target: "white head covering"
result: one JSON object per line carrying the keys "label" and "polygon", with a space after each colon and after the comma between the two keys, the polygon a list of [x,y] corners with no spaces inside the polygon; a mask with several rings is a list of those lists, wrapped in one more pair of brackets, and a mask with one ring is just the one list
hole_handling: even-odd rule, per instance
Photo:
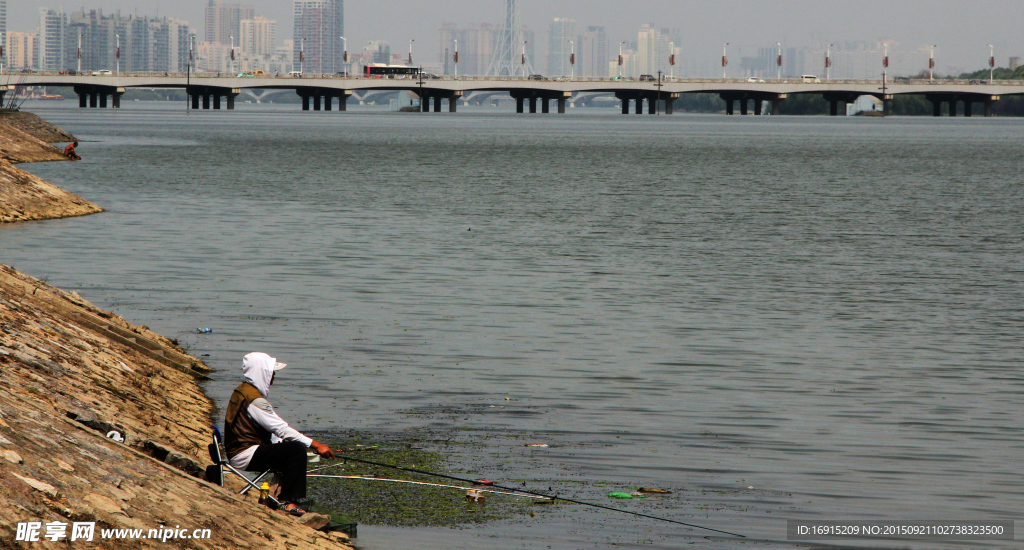
{"label": "white head covering", "polygon": [[270,384],[274,371],[280,370],[288,366],[284,363],[280,363],[274,358],[265,353],[259,352],[252,352],[243,357],[243,374],[247,382],[257,388],[264,397],[268,397]]}

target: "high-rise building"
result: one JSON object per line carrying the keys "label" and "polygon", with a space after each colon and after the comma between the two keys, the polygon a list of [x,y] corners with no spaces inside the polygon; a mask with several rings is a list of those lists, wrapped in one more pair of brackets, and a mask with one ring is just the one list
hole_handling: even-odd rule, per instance
{"label": "high-rise building", "polygon": [[392,55],[391,52],[390,42],[385,40],[376,40],[368,42],[367,46],[363,48],[363,53],[369,56],[369,62],[372,63],[391,64]]}
{"label": "high-rise building", "polygon": [[670,43],[671,41],[667,33],[647,24],[641,26],[638,36],[636,58],[636,70],[643,75],[654,75],[660,71],[664,74],[669,74]]}
{"label": "high-rise building", "polygon": [[64,68],[72,69],[80,66],[83,71],[106,70],[118,69],[122,72],[183,72],[187,70],[189,45],[192,34],[187,22],[169,18],[151,18],[144,16],[105,15],[92,9],[89,13],[81,11],[70,14],[66,27],[64,43]]}
{"label": "high-rise building", "polygon": [[12,68],[34,68],[38,67],[37,54],[37,48],[38,34],[25,32],[10,32],[5,35],[6,47],[5,53],[8,65]]}
{"label": "high-rise building", "polygon": [[271,55],[275,53],[276,47],[276,21],[261,16],[257,16],[251,19],[242,20],[239,45],[241,50],[251,55]]}
{"label": "high-rise building", "polygon": [[589,26],[581,35],[577,49],[577,54],[578,75],[588,77],[608,77],[608,69],[609,55],[607,36],[605,27],[597,26]]}
{"label": "high-rise building", "polygon": [[205,10],[205,41],[231,45],[233,36],[235,45],[239,43],[241,21],[255,18],[255,11],[253,5],[241,4],[226,4],[219,0],[210,0]]}
{"label": "high-rise building", "polygon": [[0,37],[6,38],[7,34],[7,4],[6,0],[0,0]]}
{"label": "high-rise building", "polygon": [[38,55],[38,67],[45,71],[58,71],[67,68],[64,64],[65,50],[65,30],[68,21],[64,13],[46,8],[40,8]]}
{"label": "high-rise building", "polygon": [[342,42],[341,38],[344,34],[344,0],[294,0],[293,10],[294,16],[294,34],[293,65],[305,72],[326,74],[344,70]]}
{"label": "high-rise building", "polygon": [[574,68],[570,63],[570,57],[575,44],[578,40],[576,28],[576,19],[556,18],[549,25],[547,50],[548,54],[547,65],[547,74],[551,76],[569,76],[574,72]]}

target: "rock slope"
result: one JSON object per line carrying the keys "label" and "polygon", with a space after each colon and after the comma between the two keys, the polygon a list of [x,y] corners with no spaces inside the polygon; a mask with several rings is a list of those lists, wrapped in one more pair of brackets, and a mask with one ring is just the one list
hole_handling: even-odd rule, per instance
{"label": "rock slope", "polygon": [[[22,540],[36,534],[29,522],[38,522],[38,540],[44,541],[49,528],[58,543],[71,543],[76,524],[94,525],[92,548],[140,548],[172,545],[184,548],[350,548],[340,536],[323,534],[255,503],[252,493],[245,498],[195,477],[210,463],[206,452],[212,404],[196,383],[209,369],[198,359],[188,356],[170,340],[89,304],[74,293],[65,292],[0,264],[0,548],[27,548],[39,543]],[[124,443],[105,437],[113,431]]]}

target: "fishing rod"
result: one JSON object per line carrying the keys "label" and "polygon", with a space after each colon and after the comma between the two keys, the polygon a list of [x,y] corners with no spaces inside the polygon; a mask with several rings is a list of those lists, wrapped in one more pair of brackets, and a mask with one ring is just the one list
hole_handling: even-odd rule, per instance
{"label": "fishing rod", "polygon": [[[411,468],[398,466],[341,455],[336,456],[345,461],[350,460],[355,462],[390,468],[408,472],[449,479],[466,483],[471,483],[475,485],[485,485],[509,491],[514,491],[544,497],[553,501],[558,500],[632,515],[686,526],[742,538],[746,538],[744,535],[683,522],[667,518],[650,515],[579,500],[573,499],[531,491],[498,485],[486,480],[474,480]],[[314,469],[308,472],[318,471],[345,464],[342,462]],[[343,452],[340,448],[337,452]]]}
{"label": "fishing rod", "polygon": [[544,496],[529,494],[520,494],[504,491],[486,489],[482,489],[460,486],[405,480],[360,476],[320,475],[317,474],[307,475],[307,478],[346,479],[351,479],[373,481],[393,482],[453,489],[468,490],[526,498],[543,499],[548,500],[548,497]]}

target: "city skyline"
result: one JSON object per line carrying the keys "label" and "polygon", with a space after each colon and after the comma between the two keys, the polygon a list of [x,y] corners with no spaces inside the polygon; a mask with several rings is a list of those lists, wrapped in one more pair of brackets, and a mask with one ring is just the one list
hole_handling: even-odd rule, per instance
{"label": "city skyline", "polygon": [[[974,5],[956,18],[945,17],[955,4],[944,0],[893,2],[870,0],[858,4],[854,9],[838,4],[830,9],[806,0],[782,0],[766,11],[762,3],[745,0],[726,0],[711,7],[695,2],[638,1],[629,5],[628,13],[617,3],[568,0],[521,0],[522,21],[535,35],[537,57],[547,58],[548,50],[545,38],[550,23],[557,18],[575,19],[578,30],[596,26],[605,27],[609,48],[615,49],[620,41],[635,42],[641,25],[680,30],[678,75],[713,76],[724,43],[729,41],[730,68],[740,77],[739,59],[761,57],[762,51],[780,42],[784,50],[794,49],[806,52],[806,64],[813,69],[829,44],[890,42],[894,72],[914,73],[926,67],[930,48],[935,43],[936,72],[953,74],[985,67],[990,43],[995,46],[997,66],[1007,66],[1010,57],[1022,56],[1024,45],[1015,28],[1024,8],[1019,2],[992,0]],[[500,24],[503,6],[500,0],[473,2],[451,0],[439,5],[413,4],[383,0],[371,5],[347,2],[345,17],[352,24],[347,37],[350,51],[371,40],[386,40],[399,45],[416,38],[417,59],[432,60],[439,29],[444,22],[466,27],[483,23]],[[171,17],[188,21],[202,35],[207,0],[193,1],[170,10],[152,0],[108,0],[103,3],[103,13],[135,13],[152,17]],[[39,18],[37,8],[8,4],[8,31],[34,32]],[[292,28],[291,4],[258,0],[250,2],[257,14],[277,21],[278,29]],[[291,38],[279,30],[277,36],[279,43]],[[857,66],[871,65],[864,53]]]}

